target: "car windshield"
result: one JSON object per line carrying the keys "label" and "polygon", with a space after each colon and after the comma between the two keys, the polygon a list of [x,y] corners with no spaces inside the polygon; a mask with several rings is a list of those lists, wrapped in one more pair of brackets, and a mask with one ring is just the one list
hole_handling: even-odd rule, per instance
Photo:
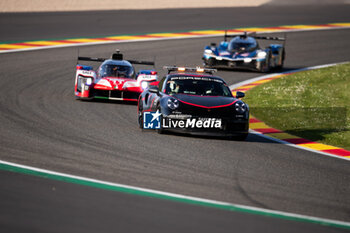
{"label": "car windshield", "polygon": [[254,50],[257,46],[257,45],[256,41],[246,42],[239,40],[241,41],[238,41],[232,40],[229,45],[229,50],[232,51],[250,51]]}
{"label": "car windshield", "polygon": [[121,77],[132,78],[133,72],[133,68],[129,66],[125,66],[112,64],[106,64],[100,67],[100,76],[103,77]]}
{"label": "car windshield", "polygon": [[167,82],[165,88],[165,93],[170,95],[177,94],[184,94],[204,96],[220,96],[233,97],[229,89],[225,83],[221,80],[208,77],[195,77],[187,76],[189,77],[183,76],[172,76]]}

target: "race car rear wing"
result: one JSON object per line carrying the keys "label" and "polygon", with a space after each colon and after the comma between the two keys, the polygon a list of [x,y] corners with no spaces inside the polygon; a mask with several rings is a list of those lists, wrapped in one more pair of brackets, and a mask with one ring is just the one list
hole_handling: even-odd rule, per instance
{"label": "race car rear wing", "polygon": [[165,66],[162,68],[168,71],[168,74],[175,71],[180,72],[190,72],[201,73],[205,73],[212,74],[217,71],[216,69],[212,69],[196,67],[197,68],[189,67],[185,67],[169,66]]}
{"label": "race car rear wing", "polygon": [[287,38],[277,37],[271,37],[257,36],[252,36],[256,39],[268,40],[272,40],[285,41],[286,39]]}
{"label": "race car rear wing", "polygon": [[88,61],[102,62],[108,59],[105,58],[100,58],[86,57],[82,57],[78,56],[77,60]]}
{"label": "race car rear wing", "polygon": [[[85,61],[102,62],[109,59],[111,58],[102,58],[86,57],[80,57],[79,55],[78,60]],[[155,62],[151,61],[144,61],[140,60],[142,61],[132,60],[126,60],[132,64],[149,65],[155,66]],[[115,60],[121,60],[119,59],[112,59]]]}
{"label": "race car rear wing", "polygon": [[[84,57],[78,56],[77,60],[98,62],[104,62],[104,61],[109,59],[116,60],[123,60],[123,54],[120,53],[118,49],[116,52],[112,54],[111,58],[100,58],[88,57]],[[146,61],[130,60],[126,60],[132,64],[149,65],[155,66],[155,62],[153,61]]]}
{"label": "race car rear wing", "polygon": [[150,65],[155,66],[155,62],[151,61],[144,61],[130,60],[126,60],[128,61],[132,64],[148,65]]}
{"label": "race car rear wing", "polygon": [[249,33],[245,32],[242,34],[227,34],[227,30],[225,30],[224,41],[227,41],[227,38],[237,37],[238,36],[244,38],[249,37],[247,36],[252,37],[256,39],[265,40],[272,40],[285,41],[286,39],[286,34],[284,38],[282,37],[274,37],[260,36],[256,36],[256,32],[251,32]]}

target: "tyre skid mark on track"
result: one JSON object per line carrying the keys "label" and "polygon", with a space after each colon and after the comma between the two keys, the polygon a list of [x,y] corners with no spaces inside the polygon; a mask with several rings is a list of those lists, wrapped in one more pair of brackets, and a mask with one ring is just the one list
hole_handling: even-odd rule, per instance
{"label": "tyre skid mark on track", "polygon": [[[25,51],[44,49],[63,47],[94,45],[128,42],[154,41],[157,40],[181,39],[190,38],[214,37],[223,35],[226,30],[195,30],[197,31],[176,32],[143,34],[139,35],[118,35],[101,38],[76,38],[53,40],[27,41],[0,43],[0,53],[18,52]],[[350,22],[344,22],[342,23],[333,23],[317,25],[288,25],[272,27],[252,27],[228,29],[227,32],[231,34],[240,34],[244,32],[270,33],[281,32],[286,32],[307,31],[318,30],[341,29],[350,28]]]}
{"label": "tyre skid mark on track", "polygon": [[[329,156],[338,158],[350,161],[350,151],[341,148],[320,143],[312,141],[286,133],[280,130],[271,127],[267,125],[263,122],[257,119],[252,116],[250,119],[250,131],[255,134],[264,136],[266,138],[288,145],[296,147],[302,149],[322,154]],[[310,70],[323,68],[345,63],[334,63],[325,65],[310,67],[282,73],[277,73],[263,76],[255,78],[236,84],[230,86],[231,90],[235,96],[236,91],[245,92],[257,86],[278,78],[285,77],[291,74]]]}

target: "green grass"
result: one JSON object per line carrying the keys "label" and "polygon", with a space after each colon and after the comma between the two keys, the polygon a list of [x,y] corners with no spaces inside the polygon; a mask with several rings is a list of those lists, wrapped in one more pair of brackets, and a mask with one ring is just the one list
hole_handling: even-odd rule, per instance
{"label": "green grass", "polygon": [[251,114],[257,118],[263,121],[270,126],[307,139],[330,145],[341,147],[350,150],[350,63],[342,65],[302,72],[286,76],[258,86],[248,91],[244,100],[248,103],[251,109]]}

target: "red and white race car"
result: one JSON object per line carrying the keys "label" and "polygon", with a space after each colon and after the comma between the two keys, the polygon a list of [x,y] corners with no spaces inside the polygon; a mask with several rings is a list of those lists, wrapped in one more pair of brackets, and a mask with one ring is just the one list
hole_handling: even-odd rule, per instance
{"label": "red and white race car", "polygon": [[150,65],[154,66],[154,62],[129,60],[123,60],[123,56],[118,50],[110,59],[102,58],[82,57],[78,57],[78,60],[100,62],[102,62],[96,71],[94,71],[92,66],[77,64],[76,68],[75,85],[75,95],[77,99],[89,100],[94,98],[99,99],[121,100],[128,101],[137,101],[141,92],[154,82],[157,85],[158,76],[156,70],[141,70],[136,74],[132,64]]}

